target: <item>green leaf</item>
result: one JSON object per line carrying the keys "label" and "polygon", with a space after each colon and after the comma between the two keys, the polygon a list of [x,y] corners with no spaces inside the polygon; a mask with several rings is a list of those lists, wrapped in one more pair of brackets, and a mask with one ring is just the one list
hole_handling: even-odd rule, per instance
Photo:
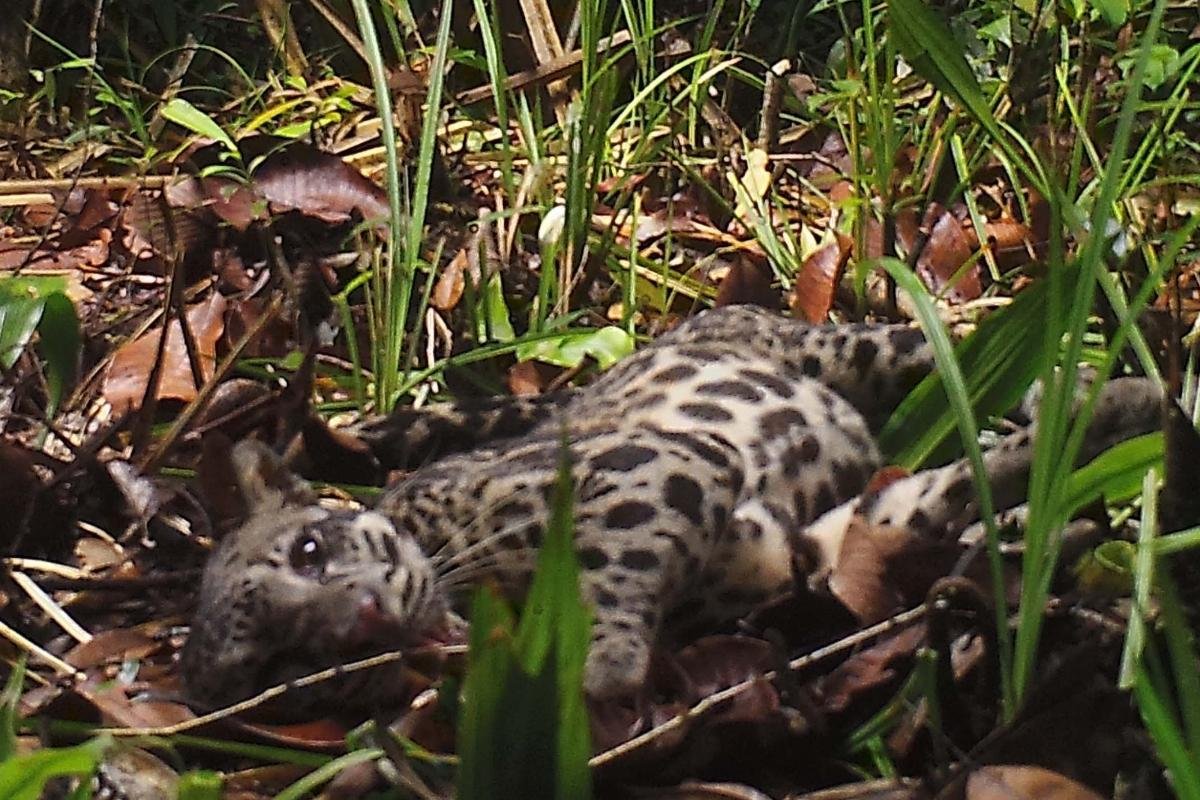
{"label": "green leaf", "polygon": [[49,396],[49,413],[54,414],[67,388],[74,382],[82,341],[74,304],[63,292],[53,292],[46,297],[41,321],[39,350],[45,362],[47,385]]}
{"label": "green leaf", "polygon": [[53,413],[66,389],[74,379],[81,342],[74,305],[65,294],[66,279],[60,276],[0,279],[0,367],[11,369],[36,331],[40,332],[39,350],[45,362],[49,397],[49,411]]}
{"label": "green leaf", "polygon": [[582,691],[583,670],[591,631],[591,617],[581,600],[578,587],[579,570],[574,551],[572,500],[574,491],[565,442],[549,523],[521,619],[514,634],[512,615],[505,603],[485,588],[476,595],[472,617],[469,660],[459,718],[459,753],[458,796],[463,799],[546,797],[568,799],[589,797],[591,792],[588,760],[590,753],[589,724]]}
{"label": "green leaf", "polygon": [[511,646],[513,623],[512,612],[492,588],[484,586],[476,595],[472,607],[467,671],[459,713],[458,736],[459,764],[456,795],[464,800],[490,797],[492,788],[501,785],[505,767],[497,752],[501,744],[501,708],[509,674],[514,667]]}
{"label": "green leaf", "polygon": [[179,779],[177,800],[220,800],[223,780],[220,774],[212,771],[191,771],[181,775]]}
{"label": "green leaf", "polygon": [[1118,26],[1124,24],[1129,11],[1129,4],[1128,0],[1091,0],[1091,3],[1109,25]]}
{"label": "green leaf", "polygon": [[1000,128],[965,57],[965,51],[950,30],[922,0],[888,0],[892,34],[896,44],[914,70],[941,91],[957,99],[987,131],[993,138],[1001,139]]}
{"label": "green leaf", "polygon": [[516,334],[512,326],[500,276],[498,273],[491,276],[486,285],[479,306],[481,311],[477,316],[477,334],[479,342],[509,342],[516,338]]}
{"label": "green leaf", "polygon": [[177,124],[195,133],[221,143],[230,154],[239,154],[238,149],[232,138],[225,132],[215,120],[186,100],[178,97],[169,101],[162,109],[162,116],[168,120]]}
{"label": "green leaf", "polygon": [[1067,505],[1070,515],[1101,497],[1111,502],[1122,502],[1137,496],[1141,491],[1143,477],[1151,467],[1156,467],[1161,475],[1164,450],[1164,440],[1162,432],[1155,432],[1124,441],[1107,450],[1072,474],[1067,489]]}
{"label": "green leaf", "polygon": [[[954,349],[964,375],[969,399],[977,421],[1007,412],[1016,405],[1037,374],[1042,362],[1043,337],[1029,334],[1039,328],[1046,312],[1048,282],[1042,280],[1020,293],[1007,308],[987,318]],[[954,457],[959,451],[960,441],[947,439],[955,429],[956,420],[943,386],[941,374],[935,371],[925,378],[897,409],[879,434],[879,443],[888,461],[914,471],[930,461],[939,463]]]}
{"label": "green leaf", "polygon": [[516,355],[522,361],[532,359],[567,368],[577,367],[587,356],[594,358],[602,369],[606,369],[632,353],[635,348],[635,340],[627,331],[615,326],[608,326],[592,331],[571,332],[560,337],[546,338],[530,342],[517,348]]}
{"label": "green leaf", "polygon": [[16,752],[16,734],[19,717],[18,712],[18,706],[24,683],[25,667],[24,658],[20,658],[14,667],[0,696],[0,764],[6,761]]}
{"label": "green leaf", "polygon": [[78,776],[87,776],[93,773],[110,743],[108,738],[100,737],[74,747],[41,749],[24,756],[10,757],[0,764],[0,798],[7,800],[39,800],[46,783],[52,778],[71,775]]}

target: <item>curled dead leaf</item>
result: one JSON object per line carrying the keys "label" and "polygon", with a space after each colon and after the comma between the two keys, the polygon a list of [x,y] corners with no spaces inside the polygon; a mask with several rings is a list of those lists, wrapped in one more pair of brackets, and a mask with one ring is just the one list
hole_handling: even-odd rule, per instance
{"label": "curled dead leaf", "polygon": [[841,234],[809,255],[796,275],[789,299],[789,306],[794,314],[813,324],[818,324],[825,321],[833,304],[837,289],[852,251],[852,239]]}
{"label": "curled dead leaf", "polygon": [[931,204],[926,220],[933,216],[935,220],[931,228],[928,239],[916,265],[916,271],[933,293],[944,293],[951,301],[962,302],[978,298],[982,292],[979,262],[970,263],[978,246],[978,240],[972,227],[936,204]]}

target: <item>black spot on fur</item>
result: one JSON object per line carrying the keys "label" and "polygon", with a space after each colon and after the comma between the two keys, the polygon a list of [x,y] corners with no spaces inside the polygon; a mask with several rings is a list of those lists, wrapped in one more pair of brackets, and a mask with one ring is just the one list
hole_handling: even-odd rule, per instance
{"label": "black spot on fur", "polygon": [[715,404],[709,403],[684,403],[679,406],[679,411],[685,415],[705,422],[726,422],[732,420],[733,416],[729,411]]}
{"label": "black spot on fur", "polygon": [[729,458],[717,447],[689,433],[674,431],[658,431],[659,436],[668,441],[680,445],[708,463],[719,468],[729,468]]}
{"label": "black spot on fur", "polygon": [[526,517],[533,513],[533,507],[528,503],[517,500],[510,500],[495,508],[493,515],[499,518]]}
{"label": "black spot on fur", "polygon": [[802,489],[797,489],[793,494],[793,501],[794,513],[797,520],[802,523],[807,523],[813,520],[816,516],[809,513],[809,505],[807,496]]}
{"label": "black spot on fur", "polygon": [[814,463],[820,456],[821,450],[820,445],[816,437],[811,434],[807,434],[787,448],[782,457],[782,464],[785,475],[790,478],[796,478],[803,466]]}
{"label": "black spot on fur", "polygon": [[845,346],[847,339],[846,334],[838,334],[833,337],[832,344],[833,348],[838,351],[842,350]]}
{"label": "black spot on fur", "polygon": [[727,519],[730,518],[730,511],[724,506],[716,504],[713,508],[713,521],[715,529],[719,531],[724,530]]}
{"label": "black spot on fur", "polygon": [[782,399],[791,399],[794,395],[795,391],[792,383],[769,373],[751,369],[742,369],[737,372],[741,377],[772,392]]}
{"label": "black spot on fur", "polygon": [[913,533],[922,534],[929,533],[931,528],[931,521],[928,515],[923,511],[919,509],[913,511],[909,519],[908,526]]}
{"label": "black spot on fur", "polygon": [[729,397],[751,402],[759,402],[763,399],[761,391],[749,384],[738,381],[728,380],[707,383],[697,386],[695,390],[697,394],[721,397]]}
{"label": "black spot on fur", "polygon": [[786,436],[795,428],[807,425],[807,419],[803,413],[793,408],[782,408],[763,415],[759,421],[760,430],[764,437],[773,438]]}
{"label": "black spot on fur", "polygon": [[686,358],[705,362],[718,360],[720,355],[718,351],[694,344],[677,347],[677,352],[682,356]]}
{"label": "black spot on fur", "polygon": [[898,326],[888,329],[888,339],[891,346],[899,355],[909,355],[925,343],[925,338],[919,329]]}
{"label": "black spot on fur", "polygon": [[687,555],[689,548],[685,541],[678,535],[670,531],[665,531],[661,530],[654,533],[654,537],[668,540],[677,552],[683,555]]}
{"label": "black spot on fur", "polygon": [[673,474],[668,477],[665,483],[664,500],[668,506],[678,511],[686,517],[695,525],[700,526],[704,523],[702,508],[703,496],[703,491],[700,485],[693,479],[683,475]]}
{"label": "black spot on fur", "polygon": [[537,548],[541,546],[544,534],[544,530],[542,525],[538,523],[531,523],[525,527],[524,532],[525,537],[531,548]]}
{"label": "black spot on fur", "polygon": [[594,547],[588,547],[579,550],[578,556],[581,567],[586,570],[594,570],[603,568],[609,563],[609,559],[606,553],[598,548]]}
{"label": "black spot on fur", "polygon": [[874,342],[869,339],[864,338],[859,340],[855,347],[850,360],[860,375],[864,375],[872,365],[878,353],[878,347]]}
{"label": "black spot on fur", "polygon": [[654,460],[659,455],[656,450],[643,446],[631,444],[622,444],[601,453],[591,459],[591,464],[598,469],[626,472]]}
{"label": "black spot on fur", "polygon": [[647,571],[658,568],[660,564],[659,556],[651,550],[638,548],[627,550],[621,554],[619,561],[620,565],[629,569],[639,571]]}
{"label": "black spot on fur", "polygon": [[832,509],[837,506],[837,501],[833,491],[828,483],[822,482],[816,494],[815,503],[813,510],[813,514],[814,518],[819,516]]}
{"label": "black spot on fur", "polygon": [[954,506],[958,506],[966,503],[970,498],[972,491],[972,481],[970,477],[962,475],[947,485],[944,491],[944,498],[947,503]]}
{"label": "black spot on fur", "polygon": [[676,382],[687,379],[693,375],[698,371],[696,367],[690,364],[684,363],[681,363],[665,368],[652,377],[655,382]]}
{"label": "black spot on fur", "polygon": [[629,529],[653,520],[657,513],[653,506],[643,502],[635,501],[627,501],[614,506],[605,514],[604,523],[606,527],[614,529]]}
{"label": "black spot on fur", "polygon": [[820,377],[822,370],[821,361],[815,356],[808,355],[804,357],[801,363],[802,372],[809,377]]}
{"label": "black spot on fur", "polygon": [[852,462],[840,462],[834,464],[832,469],[835,488],[839,498],[844,499],[850,498],[860,491],[865,482],[858,465]]}
{"label": "black spot on fur", "polygon": [[598,606],[606,608],[616,608],[619,604],[619,598],[610,592],[603,590],[597,590],[595,599]]}

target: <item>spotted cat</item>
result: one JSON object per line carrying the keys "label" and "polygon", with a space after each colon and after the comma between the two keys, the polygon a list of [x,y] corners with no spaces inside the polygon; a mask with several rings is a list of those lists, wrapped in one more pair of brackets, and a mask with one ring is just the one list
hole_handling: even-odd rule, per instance
{"label": "spotted cat", "polygon": [[[976,515],[970,470],[963,462],[916,474],[866,498],[859,495],[882,461],[872,434],[933,365],[931,349],[918,329],[896,325],[807,326],[756,308],[730,307],[703,312],[611,369],[586,388],[540,399],[496,403],[475,411],[441,407],[368,424],[360,432],[386,463],[399,463],[434,445],[452,453],[419,468],[384,494],[373,512],[335,511],[317,506],[308,487],[288,473],[265,447],[247,441],[234,450],[242,487],[253,509],[245,525],[222,542],[205,569],[197,612],[182,660],[188,690],[201,703],[221,705],[314,670],[410,643],[441,625],[466,588],[489,576],[518,594],[527,582],[546,523],[564,431],[574,460],[576,544],[584,596],[594,607],[595,623],[585,671],[585,690],[596,699],[629,695],[643,685],[655,643],[699,619],[730,620],[787,594],[794,587],[793,555],[807,547],[817,562],[830,559],[828,533],[856,510],[872,520],[936,536],[955,536]],[[1100,402],[1091,450],[1155,426],[1158,392],[1146,381],[1111,381]],[[1017,502],[1028,470],[1030,433],[1023,430],[987,453],[1001,507]],[[327,692],[368,702],[390,686],[387,675],[325,687]],[[314,691],[306,699],[318,705],[332,700]]]}

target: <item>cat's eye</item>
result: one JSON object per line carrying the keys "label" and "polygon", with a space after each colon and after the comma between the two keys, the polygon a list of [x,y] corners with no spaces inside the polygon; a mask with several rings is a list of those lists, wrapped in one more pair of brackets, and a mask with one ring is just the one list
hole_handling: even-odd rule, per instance
{"label": "cat's eye", "polygon": [[302,533],[294,540],[289,553],[289,564],[293,569],[302,574],[314,575],[319,573],[325,562],[325,546],[319,534],[307,531]]}

